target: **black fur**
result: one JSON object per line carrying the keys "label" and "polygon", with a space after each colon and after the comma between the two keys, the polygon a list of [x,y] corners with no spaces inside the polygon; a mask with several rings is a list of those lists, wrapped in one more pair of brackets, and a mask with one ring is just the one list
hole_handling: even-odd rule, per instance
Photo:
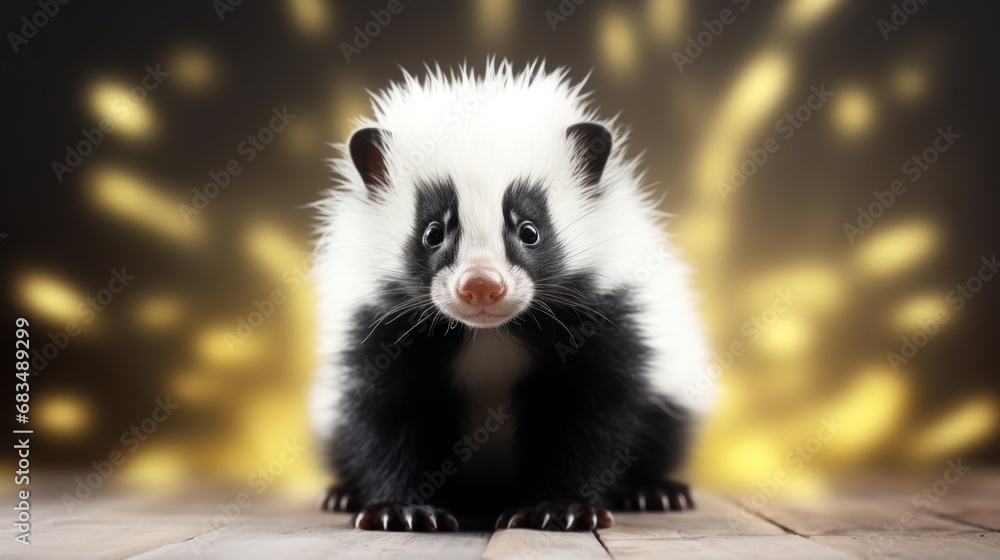
{"label": "black fur", "polygon": [[[598,295],[594,274],[565,275],[563,246],[553,226],[543,190],[525,179],[510,185],[503,202],[507,258],[530,273],[541,293],[528,312],[512,321],[509,331],[530,349],[535,367],[513,390],[516,471],[513,479],[478,480],[464,474],[454,448],[463,436],[464,400],[452,382],[449,366],[470,335],[465,328],[452,328],[420,309],[407,313],[400,306],[410,297],[426,294],[435,273],[454,260],[461,236],[456,195],[448,179],[420,188],[408,258],[409,277],[386,285],[385,299],[355,313],[353,340],[339,365],[354,373],[346,377],[341,421],[333,439],[332,460],[342,484],[334,501],[373,513],[359,517],[359,524],[369,528],[382,518],[385,528],[407,528],[406,520],[444,518],[449,511],[467,519],[494,518],[508,508],[529,507],[506,516],[528,526],[548,527],[549,511],[583,511],[588,521],[571,522],[560,528],[592,528],[589,519],[600,520],[604,506],[634,509],[636,496],[663,496],[664,510],[684,493],[666,486],[665,475],[679,464],[686,442],[685,415],[681,409],[651,395],[647,380],[650,350],[636,335],[636,309],[627,287]],[[431,250],[420,241],[427,224],[436,220],[445,225],[445,242]],[[540,231],[539,243],[528,248],[517,240],[517,227],[527,219]],[[583,508],[535,506],[542,502],[585,504]],[[429,505],[443,510],[419,509]]]}

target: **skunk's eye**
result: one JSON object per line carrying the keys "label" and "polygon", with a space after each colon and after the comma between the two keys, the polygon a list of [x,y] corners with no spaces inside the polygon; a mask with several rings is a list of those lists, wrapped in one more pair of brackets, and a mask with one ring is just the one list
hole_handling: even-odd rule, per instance
{"label": "skunk's eye", "polygon": [[444,228],[439,222],[435,221],[428,225],[423,234],[422,241],[425,247],[432,248],[439,246],[444,240]]}
{"label": "skunk's eye", "polygon": [[537,229],[532,222],[526,221],[521,223],[518,234],[521,241],[523,244],[531,246],[537,244],[540,237]]}

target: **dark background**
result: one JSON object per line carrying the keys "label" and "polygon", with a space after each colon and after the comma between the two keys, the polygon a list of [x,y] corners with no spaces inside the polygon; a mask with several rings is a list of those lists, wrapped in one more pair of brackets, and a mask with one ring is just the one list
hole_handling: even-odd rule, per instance
{"label": "dark background", "polygon": [[[364,89],[377,90],[426,63],[482,69],[489,54],[510,58],[518,67],[542,57],[550,67],[569,65],[574,81],[586,77],[605,116],[619,111],[632,128],[631,154],[645,150],[649,181],[668,191],[661,208],[676,214],[671,230],[697,270],[695,281],[717,350],[746,339],[741,325],[770,306],[774,290],[791,286],[803,299],[724,373],[726,395],[691,467],[707,480],[749,483],[768,476],[785,454],[834,413],[850,426],[810,467],[815,479],[857,468],[934,466],[959,455],[996,463],[1000,390],[995,355],[999,284],[988,283],[962,310],[952,310],[944,295],[998,250],[996,163],[996,5],[989,2],[927,2],[885,41],[876,21],[892,17],[892,1],[750,2],[743,12],[735,2],[585,2],[552,29],[546,10],[559,11],[560,1],[408,2],[349,63],[341,50],[386,2],[245,2],[219,17],[212,2],[77,2],[66,5],[16,53],[3,46],[6,123],[0,222],[5,321],[27,316],[35,348],[80,316],[75,306],[108,285],[112,271],[124,267],[137,278],[31,379],[34,467],[82,473],[121,445],[120,434],[149,416],[157,398],[170,396],[182,407],[128,458],[124,471],[137,483],[183,482],[197,476],[243,477],[308,428],[304,413],[314,337],[311,288],[293,289],[282,275],[307,262],[314,222],[308,208],[332,181],[323,159],[337,154],[326,142],[345,142],[354,116],[369,113]],[[97,93],[134,87],[157,64],[170,74],[60,183],[51,165],[110,112]],[[774,132],[774,123],[822,84],[836,93],[726,202],[713,185]],[[238,154],[237,146],[283,106],[297,118],[188,225],[177,208]],[[842,226],[898,177],[908,189],[856,244],[848,243]],[[939,308],[952,317],[909,363],[894,372],[885,357]],[[290,296],[251,338],[230,352],[224,337],[275,287]],[[949,125],[962,137],[917,182],[909,183],[899,167]],[[672,57],[725,8],[737,18],[681,73]],[[0,30],[20,33],[21,19],[40,10],[31,1],[3,3]],[[319,471],[304,462],[288,472],[289,487],[314,488]]]}

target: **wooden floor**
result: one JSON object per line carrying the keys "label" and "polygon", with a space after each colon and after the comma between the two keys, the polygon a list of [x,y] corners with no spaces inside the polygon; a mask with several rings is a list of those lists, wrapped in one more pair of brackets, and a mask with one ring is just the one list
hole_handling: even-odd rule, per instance
{"label": "wooden floor", "polygon": [[[1000,472],[972,471],[953,483],[933,477],[904,482],[894,478],[877,479],[809,504],[793,504],[782,497],[780,489],[775,497],[697,495],[697,510],[679,513],[616,514],[616,527],[596,532],[565,533],[512,530],[450,534],[423,534],[364,532],[349,527],[347,515],[326,514],[298,507],[280,510],[269,504],[250,504],[223,518],[221,503],[212,500],[159,502],[143,495],[112,499],[95,496],[71,515],[57,498],[33,504],[32,546],[13,544],[14,532],[7,520],[2,527],[1,558],[74,559],[81,558],[154,560],[188,558],[222,559],[403,558],[455,559],[464,558],[790,558],[886,558],[929,559],[1000,558]],[[223,527],[215,531],[213,521]]]}

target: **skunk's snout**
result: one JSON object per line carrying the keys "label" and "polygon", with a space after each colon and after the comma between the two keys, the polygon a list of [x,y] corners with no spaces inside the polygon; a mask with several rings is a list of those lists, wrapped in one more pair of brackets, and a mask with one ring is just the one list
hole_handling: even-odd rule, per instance
{"label": "skunk's snout", "polygon": [[463,301],[471,305],[485,307],[500,301],[506,293],[506,286],[500,272],[491,268],[478,268],[468,270],[462,273],[458,279],[456,289],[458,297]]}

